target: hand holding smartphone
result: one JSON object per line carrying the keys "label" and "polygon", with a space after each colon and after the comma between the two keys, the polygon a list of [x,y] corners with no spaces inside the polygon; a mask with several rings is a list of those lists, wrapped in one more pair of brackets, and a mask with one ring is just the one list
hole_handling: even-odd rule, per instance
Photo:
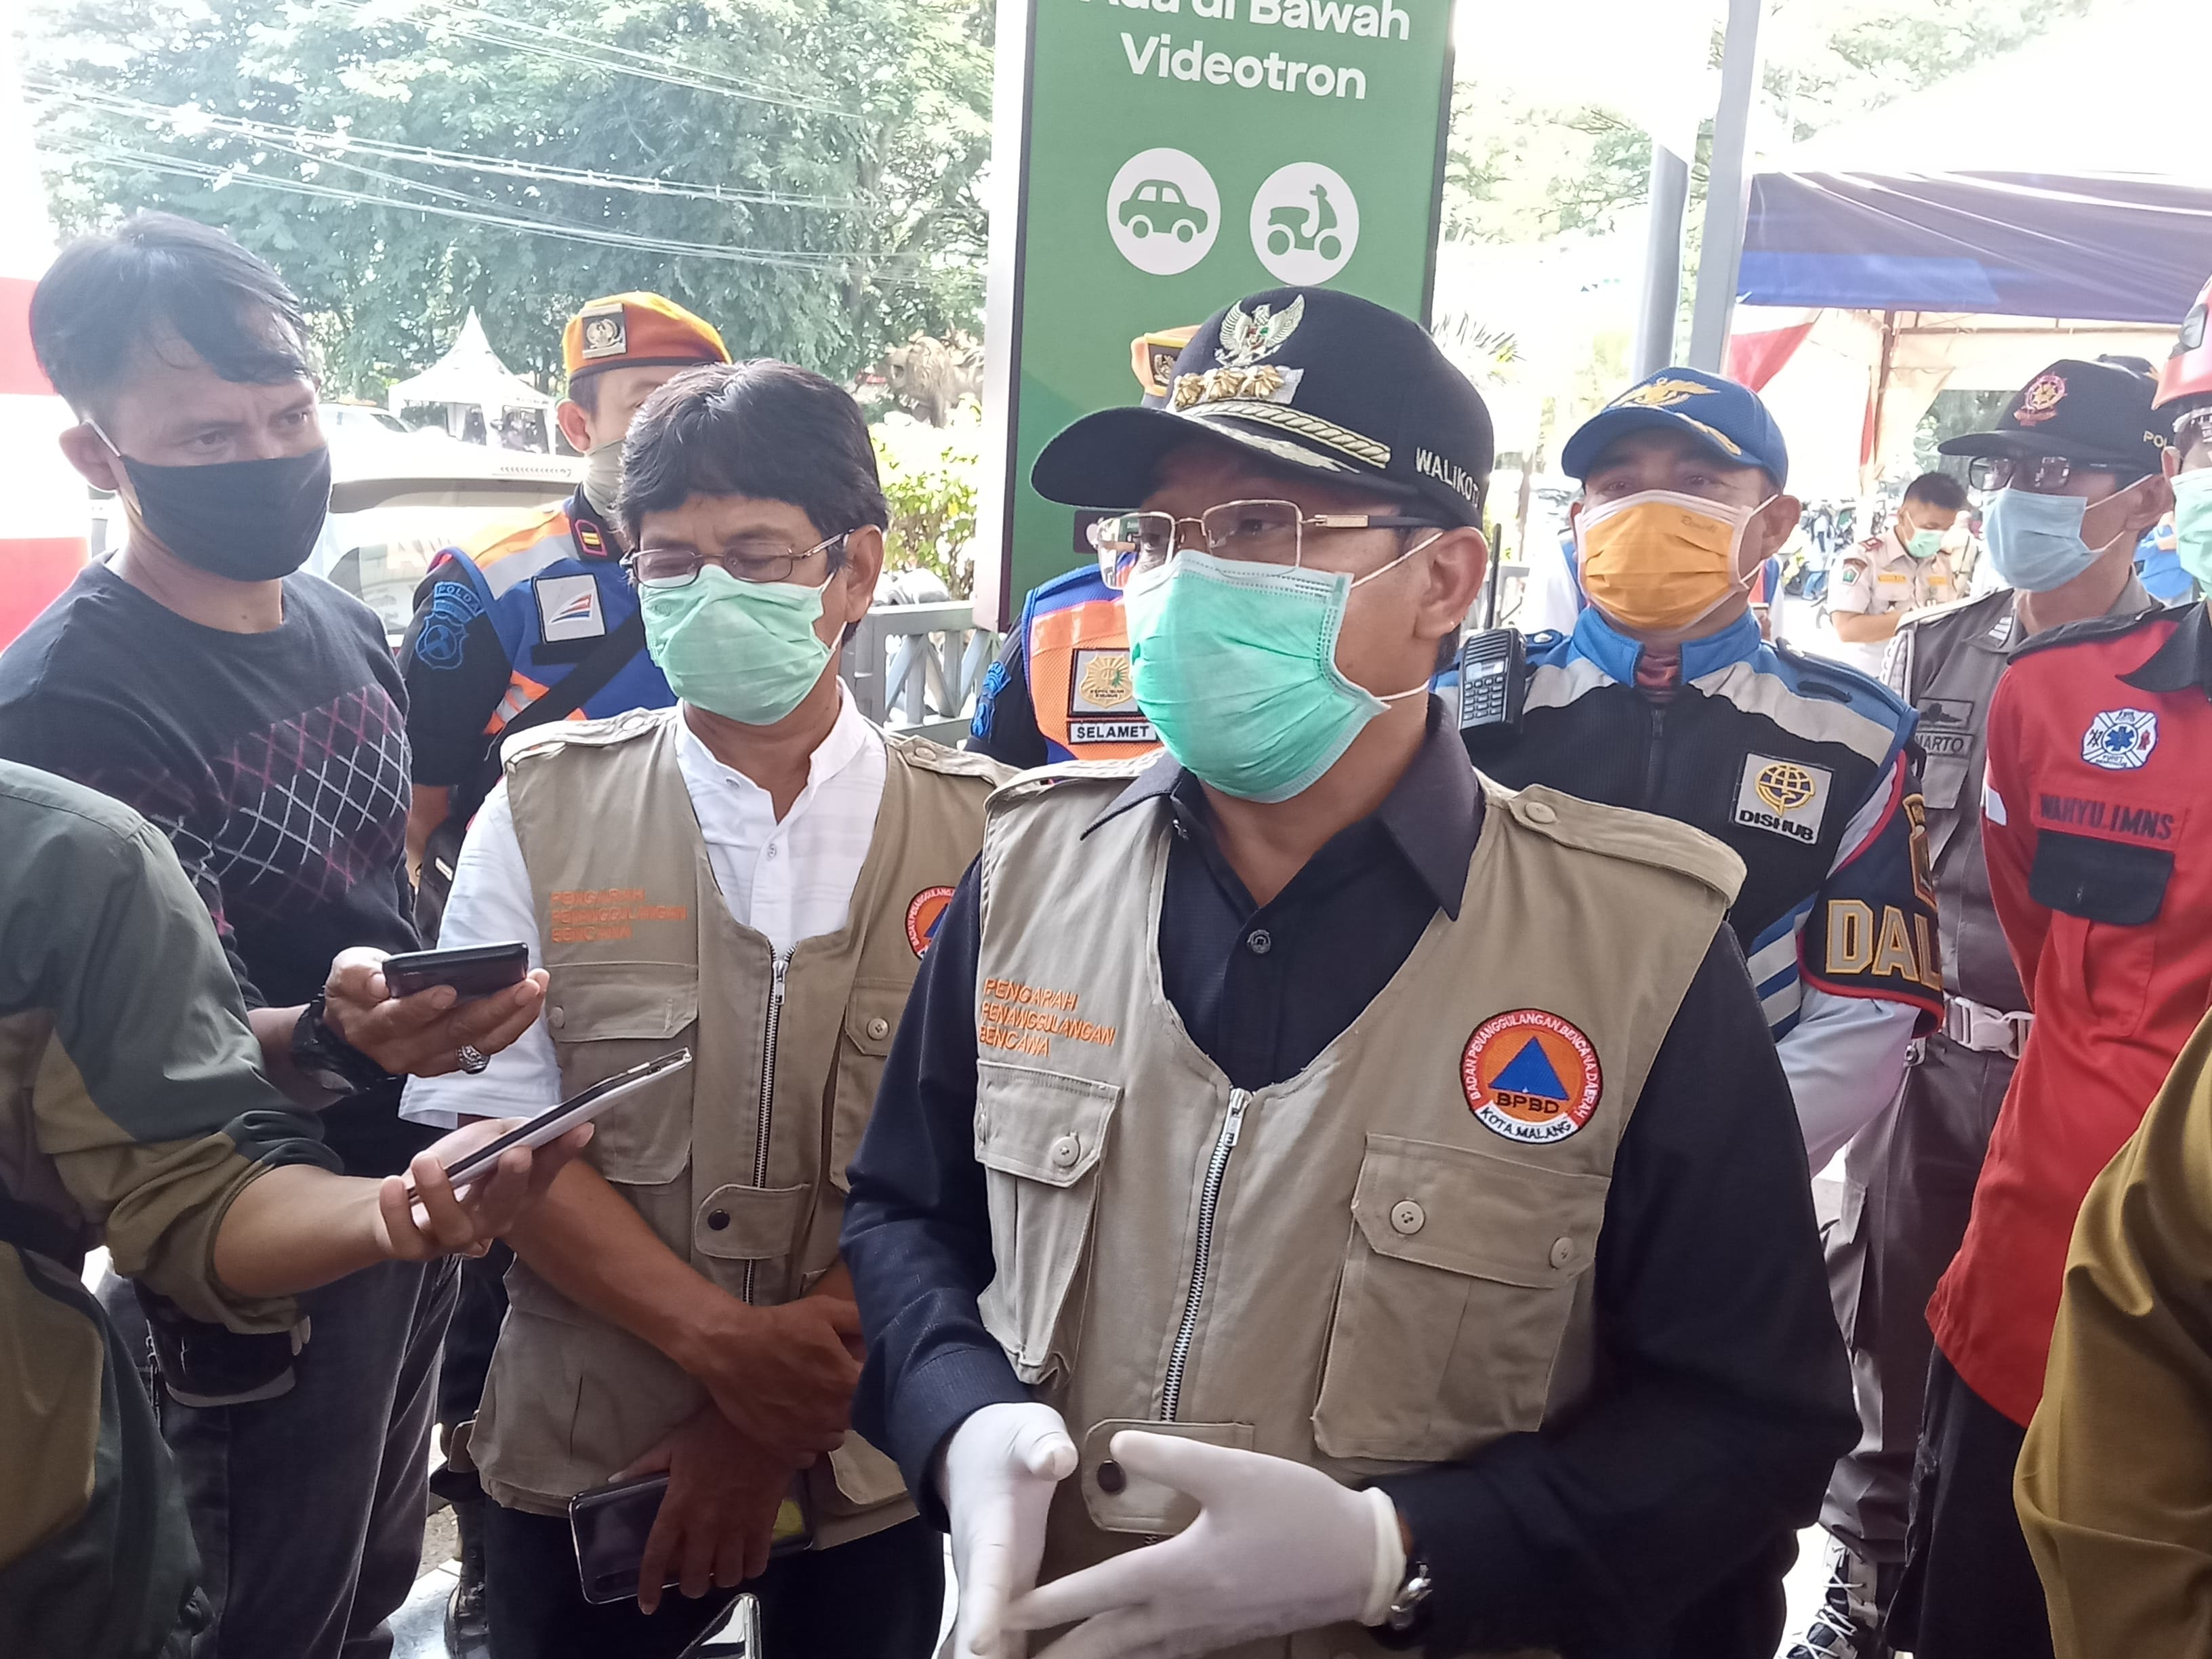
{"label": "hand holding smartphone", "polygon": [[[586,1601],[599,1606],[635,1598],[648,1539],[670,1484],[667,1474],[654,1474],[580,1492],[569,1500],[569,1517],[582,1592]],[[796,1479],[778,1508],[769,1552],[772,1559],[808,1547],[814,1534],[802,1479]],[[661,1589],[678,1588],[678,1579],[672,1576]]]}
{"label": "hand holding smartphone", "polygon": [[528,970],[528,947],[525,943],[517,942],[401,953],[386,957],[381,969],[390,996],[405,997],[441,984],[453,988],[461,1002],[481,998],[521,982]]}
{"label": "hand holding smartphone", "polygon": [[[502,1134],[446,1168],[447,1173],[458,1194],[465,1183],[491,1170],[505,1152],[515,1146],[540,1147],[582,1123],[588,1122],[649,1082],[692,1064],[693,1055],[688,1048],[678,1048],[594,1085]],[[410,1200],[416,1196],[411,1178],[407,1188]]]}

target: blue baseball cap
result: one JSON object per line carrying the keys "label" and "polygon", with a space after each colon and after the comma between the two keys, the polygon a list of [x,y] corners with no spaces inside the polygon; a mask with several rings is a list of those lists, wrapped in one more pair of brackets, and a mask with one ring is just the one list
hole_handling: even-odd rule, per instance
{"label": "blue baseball cap", "polygon": [[1782,433],[1758,395],[1735,382],[1692,368],[1669,366],[1624,392],[1577,430],[1561,451],[1561,468],[1577,481],[1587,477],[1613,443],[1629,434],[1654,428],[1686,431],[1724,463],[1763,468],[1781,488],[1787,481],[1788,452]]}

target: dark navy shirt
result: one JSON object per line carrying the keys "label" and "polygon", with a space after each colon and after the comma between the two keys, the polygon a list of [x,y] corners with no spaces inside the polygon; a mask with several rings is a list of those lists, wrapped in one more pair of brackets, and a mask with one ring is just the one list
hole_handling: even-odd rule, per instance
{"label": "dark navy shirt", "polygon": [[[1845,1360],[1828,1299],[1797,1119],[1734,933],[1723,927],[1680,1007],[1621,1142],[1594,1268],[1601,1379],[1592,1403],[1570,1425],[1499,1441],[1469,1461],[1383,1480],[1437,1576],[1431,1650],[1553,1648],[1589,1659],[1695,1654],[1705,1659],[1770,1659],[1779,1638],[1779,1577],[1795,1550],[1790,1534],[1815,1518],[1830,1467],[1856,1433]],[[1300,1071],[1382,990],[1437,910],[1455,915],[1483,815],[1480,792],[1456,737],[1434,705],[1425,744],[1380,810],[1334,837],[1269,905],[1255,906],[1216,845],[1203,791],[1166,757],[1146,771],[1109,811],[1164,812],[1175,826],[1158,941],[1164,988],[1194,1039],[1237,1085],[1253,1090]],[[852,1166],[843,1243],[870,1342],[854,1422],[896,1457],[927,1512],[943,1521],[930,1468],[944,1439],[978,1407],[1030,1397],[980,1321],[976,1297],[994,1274],[983,1172],[973,1158],[978,906],[972,868],[942,921],[890,1053],[872,1126]]]}

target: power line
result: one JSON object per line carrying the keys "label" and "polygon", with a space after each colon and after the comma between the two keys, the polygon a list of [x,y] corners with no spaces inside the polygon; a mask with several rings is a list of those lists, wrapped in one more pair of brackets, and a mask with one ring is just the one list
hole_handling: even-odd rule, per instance
{"label": "power line", "polygon": [[611,173],[408,144],[209,112],[192,105],[169,106],[106,91],[84,82],[31,71],[21,77],[26,90],[64,106],[85,106],[136,118],[163,122],[189,137],[192,128],[210,129],[251,138],[321,161],[331,161],[332,153],[356,153],[380,159],[550,183],[749,205],[841,211],[861,210],[866,204],[857,198],[796,195],[769,191],[749,191],[632,174]]}
{"label": "power line", "polygon": [[[435,26],[465,38],[538,59],[635,78],[736,100],[859,120],[865,112],[794,95],[751,89],[757,85],[723,76],[724,84],[698,77],[715,72],[688,70],[680,74],[646,55],[601,42],[589,42],[442,0],[421,0],[446,15]],[[619,61],[592,51],[623,54],[641,61]],[[504,28],[525,37],[518,39],[495,32]]]}
{"label": "power line", "polygon": [[[416,3],[524,34],[554,40],[568,49],[595,52],[649,67],[660,75],[669,72],[665,58],[603,40],[584,41],[547,27],[498,14],[462,0],[416,0]],[[694,65],[684,66],[695,84],[702,81],[720,82],[733,88],[765,95],[770,101],[792,102],[790,95],[768,83]],[[864,112],[816,100],[804,100],[793,106],[859,119]]]}
{"label": "power line", "polygon": [[[274,178],[232,165],[207,162],[118,145],[88,143],[66,137],[46,146],[52,153],[214,184],[250,185],[292,195],[420,213],[500,228],[523,234],[680,257],[697,258],[832,275],[850,262],[912,256],[823,253],[790,250],[757,250],[638,234],[600,227],[562,225],[496,212],[404,200],[308,181]],[[917,278],[876,270],[874,279],[897,285],[914,285]]]}

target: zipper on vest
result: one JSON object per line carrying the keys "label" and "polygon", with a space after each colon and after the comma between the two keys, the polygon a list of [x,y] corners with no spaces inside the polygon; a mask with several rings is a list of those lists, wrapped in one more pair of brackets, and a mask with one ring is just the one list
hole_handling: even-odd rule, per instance
{"label": "zipper on vest", "polygon": [[[785,999],[791,952],[778,952],[773,956],[772,981],[765,1019],[761,1079],[758,1092],[758,1113],[752,1185],[758,1189],[767,1185],[773,1117],[776,1060],[781,1008]],[[743,1299],[749,1304],[754,1300],[757,1261],[747,1261],[743,1283]]]}
{"label": "zipper on vest", "polygon": [[1664,705],[1654,702],[1650,705],[1644,796],[1638,806],[1647,811],[1657,811],[1655,803],[1660,797],[1663,775],[1662,748],[1666,710]]}
{"label": "zipper on vest", "polygon": [[1226,1117],[1212,1148],[1202,1191],[1190,1279],[1182,1314],[1168,1364],[1162,1391],[1161,1420],[1177,1421],[1183,1378],[1208,1278],[1216,1213],[1229,1162],[1239,1139],[1244,1114],[1252,1097],[1243,1090],[1232,1090]]}

